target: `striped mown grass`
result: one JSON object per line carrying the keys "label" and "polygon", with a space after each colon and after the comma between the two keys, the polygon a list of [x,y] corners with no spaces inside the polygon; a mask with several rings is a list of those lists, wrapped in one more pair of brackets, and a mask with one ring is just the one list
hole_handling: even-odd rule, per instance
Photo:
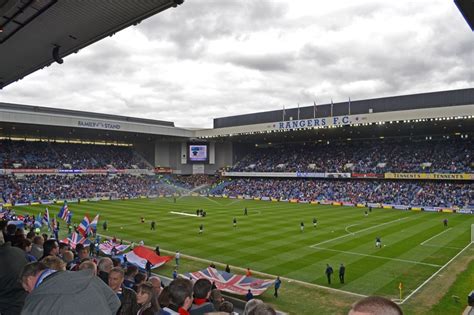
{"label": "striped mown grass", "polygon": [[[98,230],[101,233],[136,242],[143,240],[146,245],[171,251],[180,250],[183,254],[197,257],[213,262],[244,268],[248,267],[259,272],[364,295],[381,295],[394,299],[399,298],[398,283],[403,282],[403,296],[407,296],[471,242],[471,226],[474,222],[474,217],[467,215],[417,212],[382,209],[375,209],[365,218],[363,208],[341,207],[217,198],[183,197],[174,202],[172,198],[143,199],[116,201],[84,202],[80,204],[69,204],[69,208],[74,214],[73,221],[78,223],[86,212],[91,218],[97,213],[101,214]],[[346,267],[345,285],[338,282],[337,269],[342,262]],[[324,271],[328,262],[334,269],[332,285],[328,285]],[[19,212],[37,213],[44,210],[44,206],[17,208]],[[176,213],[195,214],[198,207],[208,212],[206,217],[189,216]],[[375,248],[375,239],[378,235],[382,240],[382,248]],[[50,212],[57,214],[60,205],[49,206]],[[153,219],[157,224],[156,231],[150,231],[150,223]],[[108,221],[108,231],[102,231],[102,220]],[[449,227],[445,228],[442,223],[443,218],[449,219]],[[200,224],[204,224],[204,234],[198,234]],[[312,222],[313,216],[319,220],[315,229]],[[300,221],[305,223],[305,230],[300,232]],[[232,219],[237,218],[237,227],[233,228]],[[244,207],[248,207],[248,215],[244,216]],[[141,216],[146,219],[146,223],[140,223]]]}

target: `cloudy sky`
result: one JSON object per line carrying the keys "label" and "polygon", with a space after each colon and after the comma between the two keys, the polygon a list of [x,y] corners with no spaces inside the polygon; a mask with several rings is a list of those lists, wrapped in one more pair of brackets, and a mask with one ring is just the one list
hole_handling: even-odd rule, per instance
{"label": "cloudy sky", "polygon": [[173,121],[180,127],[212,128],[212,118],[277,109],[309,105],[315,100],[319,103],[345,101],[350,96],[351,100],[443,90],[474,87],[474,36],[452,0],[361,0],[353,1],[331,0],[187,0],[183,5],[166,11],[65,58],[64,65],[54,64],[4,88],[0,93],[0,101],[98,112]]}

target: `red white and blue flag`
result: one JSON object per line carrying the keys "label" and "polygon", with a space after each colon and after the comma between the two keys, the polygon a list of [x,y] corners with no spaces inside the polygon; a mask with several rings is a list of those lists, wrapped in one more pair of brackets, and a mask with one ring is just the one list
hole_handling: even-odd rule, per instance
{"label": "red white and blue flag", "polygon": [[48,226],[48,230],[52,229],[51,228],[50,224],[50,220],[49,211],[47,207],[43,216],[43,222]]}
{"label": "red white and blue flag", "polygon": [[70,236],[60,242],[68,244],[72,247],[71,248],[75,249],[77,244],[81,244],[86,245],[84,246],[90,245],[91,241],[86,238],[80,234],[75,232],[72,232],[71,236]]}
{"label": "red white and blue flag", "polygon": [[91,230],[96,231],[98,222],[99,220],[99,216],[101,215],[97,214],[94,219],[93,219],[91,223],[90,221],[89,229],[93,229]]}
{"label": "red white and blue flag", "polygon": [[70,212],[68,208],[67,202],[65,201],[63,206],[61,208],[58,214],[58,218],[60,218],[67,222],[68,222],[69,216],[70,216]]}
{"label": "red white and blue flag", "polygon": [[255,297],[265,292],[268,288],[274,284],[275,280],[268,280],[259,279],[242,275],[238,275],[208,267],[209,268],[199,271],[185,274],[186,278],[195,280],[202,279],[207,279],[214,283],[219,290],[239,295],[247,295],[249,288]]}
{"label": "red white and blue flag", "polygon": [[146,267],[147,261],[151,262],[152,268],[156,268],[164,264],[169,261],[174,257],[170,256],[159,256],[152,250],[143,246],[137,246],[131,251],[125,254],[128,262],[136,265],[143,269],[147,268]]}
{"label": "red white and blue flag", "polygon": [[78,232],[82,234],[82,236],[86,237],[88,236],[90,221],[89,217],[86,215],[83,219],[79,225],[77,229]]}
{"label": "red white and blue flag", "polygon": [[116,252],[116,254],[120,254],[129,248],[129,245],[124,245],[119,243],[115,243],[111,241],[108,241],[99,245],[99,249],[105,254],[107,255],[111,255],[112,254],[112,250],[115,246]]}

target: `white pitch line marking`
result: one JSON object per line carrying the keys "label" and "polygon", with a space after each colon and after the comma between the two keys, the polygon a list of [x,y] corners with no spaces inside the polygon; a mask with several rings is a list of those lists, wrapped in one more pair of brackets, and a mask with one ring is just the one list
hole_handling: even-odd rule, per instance
{"label": "white pitch line marking", "polygon": [[421,246],[435,247],[438,248],[444,248],[453,249],[460,250],[464,248],[459,247],[449,246],[437,245],[425,244]]}
{"label": "white pitch line marking", "polygon": [[397,261],[407,263],[423,265],[439,268],[441,265],[426,263],[417,261],[401,259],[374,255],[358,253],[356,252],[338,250],[319,247],[312,247],[314,248],[327,251],[337,252],[347,254],[355,255],[359,256],[368,257],[386,260]]}
{"label": "white pitch line marking", "polygon": [[446,230],[435,235],[421,243],[420,244],[420,245],[424,245],[431,240],[445,233],[451,229],[451,227],[447,229]]}
{"label": "white pitch line marking", "polygon": [[180,212],[170,211],[170,213],[179,215],[188,216],[197,217],[197,215],[188,213]]}
{"label": "white pitch line marking", "polygon": [[351,224],[353,225],[348,225],[345,229],[346,232],[350,234],[354,235],[354,233],[349,231],[348,229],[351,227],[356,226],[361,224]]}
{"label": "white pitch line marking", "polygon": [[343,238],[350,236],[367,231],[382,226],[386,225],[403,220],[410,218],[408,217],[403,217],[405,218],[401,218],[387,222],[377,225],[367,228],[351,233],[353,234],[348,234],[344,235],[331,239],[318,243],[308,246],[310,247],[316,247],[320,245],[324,244]]}
{"label": "white pitch line marking", "polygon": [[437,271],[426,280],[418,287],[413,291],[398,304],[403,304],[417,292],[424,286],[429,282],[444,269],[462,253],[472,245],[473,243],[471,242],[457,254],[452,258],[444,265]]}

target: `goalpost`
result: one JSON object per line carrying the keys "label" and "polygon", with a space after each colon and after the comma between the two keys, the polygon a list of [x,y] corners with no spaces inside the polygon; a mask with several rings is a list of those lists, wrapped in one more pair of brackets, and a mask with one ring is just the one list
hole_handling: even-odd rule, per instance
{"label": "goalpost", "polygon": [[472,224],[471,227],[471,244],[474,243],[474,224]]}

